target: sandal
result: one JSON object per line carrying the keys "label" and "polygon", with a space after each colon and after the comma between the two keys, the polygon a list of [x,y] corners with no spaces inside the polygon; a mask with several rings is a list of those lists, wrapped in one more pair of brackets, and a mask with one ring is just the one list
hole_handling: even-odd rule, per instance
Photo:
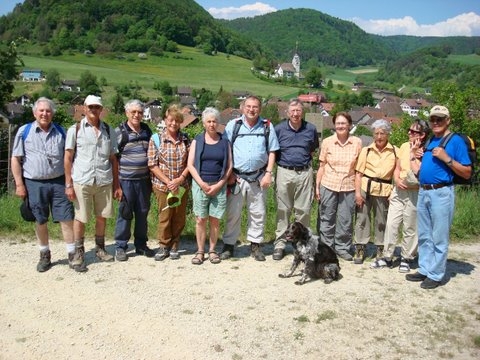
{"label": "sandal", "polygon": [[196,252],[196,253],[193,259],[192,257],[191,263],[195,265],[199,265],[203,264],[205,258],[204,257],[204,253],[202,252]]}
{"label": "sandal", "polygon": [[410,272],[410,266],[408,262],[402,259],[400,264],[399,267],[399,272],[402,273],[406,273]]}
{"label": "sandal", "polygon": [[220,256],[215,251],[211,251],[210,253],[209,251],[209,261],[213,264],[217,264],[221,262]]}

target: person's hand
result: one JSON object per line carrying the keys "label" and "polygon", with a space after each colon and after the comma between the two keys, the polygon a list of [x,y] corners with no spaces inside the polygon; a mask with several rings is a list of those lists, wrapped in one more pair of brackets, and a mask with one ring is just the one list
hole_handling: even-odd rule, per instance
{"label": "person's hand", "polygon": [[123,191],[121,187],[117,187],[119,188],[114,189],[114,194],[113,192],[114,199],[118,200],[116,201],[121,201],[123,195]]}
{"label": "person's hand", "polygon": [[408,187],[404,180],[402,179],[397,179],[399,180],[395,182],[395,183],[397,187],[398,188],[404,190],[408,189]]}
{"label": "person's hand", "polygon": [[272,179],[273,177],[271,172],[266,172],[264,176],[262,178],[260,182],[260,187],[263,189],[268,189],[272,183]]}
{"label": "person's hand", "polygon": [[440,147],[435,147],[432,151],[432,155],[440,160],[444,162],[448,162],[451,158],[446,152],[444,148]]}
{"label": "person's hand", "polygon": [[76,199],[76,195],[73,187],[68,187],[70,188],[65,188],[65,193],[69,201],[74,201]]}
{"label": "person's hand", "polygon": [[15,194],[23,200],[27,195],[27,193],[26,188],[24,184],[20,185],[17,185],[16,188]]}
{"label": "person's hand", "polygon": [[355,197],[355,202],[356,206],[361,207],[359,208],[363,207],[363,206],[365,202],[364,198],[360,195],[362,194],[356,194]]}

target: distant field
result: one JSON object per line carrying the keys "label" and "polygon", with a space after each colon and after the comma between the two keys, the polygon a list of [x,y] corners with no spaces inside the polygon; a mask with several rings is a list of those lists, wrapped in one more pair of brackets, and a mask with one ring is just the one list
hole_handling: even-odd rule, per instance
{"label": "distant field", "polygon": [[64,55],[57,57],[46,57],[26,55],[22,56],[26,68],[33,68],[45,70],[54,69],[59,71],[62,79],[79,79],[81,73],[88,70],[99,78],[103,76],[110,87],[138,82],[142,88],[142,92],[149,94],[155,93],[153,89],[154,82],[167,81],[173,86],[189,86],[193,88],[205,88],[216,92],[222,87],[226,91],[239,90],[245,90],[260,96],[270,96],[288,97],[298,93],[298,89],[264,82],[253,76],[250,70],[252,61],[233,56],[229,56],[220,53],[216,56],[208,56],[193,48],[181,47],[181,53],[174,54],[170,53],[164,57],[149,56],[146,60],[141,60],[134,54],[127,54],[124,59],[114,59],[99,55],[87,56],[82,54]]}
{"label": "distant field", "polygon": [[480,65],[480,56],[475,54],[472,54],[468,55],[449,55],[448,58],[450,61],[468,65]]}

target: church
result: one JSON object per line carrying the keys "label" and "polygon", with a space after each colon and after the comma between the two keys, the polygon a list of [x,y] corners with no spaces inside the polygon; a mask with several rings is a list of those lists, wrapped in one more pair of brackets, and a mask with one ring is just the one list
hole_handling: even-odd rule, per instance
{"label": "church", "polygon": [[296,51],[293,58],[291,63],[287,63],[279,64],[277,68],[274,73],[273,77],[278,78],[285,78],[290,79],[294,77],[298,79],[300,78],[300,58],[297,52]]}

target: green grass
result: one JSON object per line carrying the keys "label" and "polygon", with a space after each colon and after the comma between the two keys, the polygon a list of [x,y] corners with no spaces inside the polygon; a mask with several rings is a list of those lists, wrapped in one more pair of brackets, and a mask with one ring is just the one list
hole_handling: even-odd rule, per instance
{"label": "green grass", "polygon": [[468,54],[470,55],[449,55],[448,58],[450,61],[459,63],[467,65],[480,65],[480,55],[472,54]]}
{"label": "green grass", "polygon": [[[97,55],[88,56],[77,53],[64,55],[56,57],[46,57],[29,54],[21,55],[26,68],[33,68],[45,70],[56,69],[60,74],[61,79],[79,79],[82,72],[89,71],[99,78],[104,77],[107,81],[106,92],[111,92],[115,86],[138,82],[142,88],[142,92],[151,97],[160,95],[152,89],[155,82],[168,81],[171,86],[188,86],[199,89],[204,88],[217,92],[222,86],[225,91],[240,90],[247,90],[256,95],[265,96],[273,95],[286,98],[297,93],[299,89],[263,81],[255,77],[251,72],[252,61],[241,58],[220,53],[215,56],[204,55],[201,50],[180,46],[181,53],[167,53],[162,57],[148,56],[147,60],[141,60],[134,54],[127,54],[124,59],[116,59],[111,56]],[[21,84],[17,81],[16,88]]]}

